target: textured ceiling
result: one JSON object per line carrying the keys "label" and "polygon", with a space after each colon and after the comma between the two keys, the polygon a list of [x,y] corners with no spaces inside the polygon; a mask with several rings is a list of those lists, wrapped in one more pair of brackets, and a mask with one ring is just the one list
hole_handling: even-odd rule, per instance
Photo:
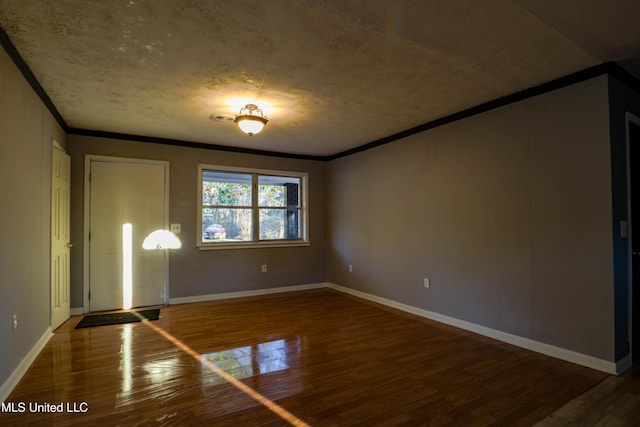
{"label": "textured ceiling", "polygon": [[[636,0],[587,1],[583,0],[277,0],[262,1],[150,0],[0,0],[0,24],[70,128],[75,128],[181,140],[281,152],[324,156],[338,153],[421,124],[607,61],[617,61],[637,72],[640,58],[640,3]],[[262,134],[252,137],[242,134],[231,121],[215,122],[209,119],[210,114],[232,117],[248,102],[259,104],[270,120]]]}

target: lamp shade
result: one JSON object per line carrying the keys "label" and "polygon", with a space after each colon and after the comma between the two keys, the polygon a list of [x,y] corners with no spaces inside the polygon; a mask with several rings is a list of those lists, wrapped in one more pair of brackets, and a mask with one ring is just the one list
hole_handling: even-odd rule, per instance
{"label": "lamp shade", "polygon": [[161,249],[177,249],[181,247],[181,242],[177,236],[173,233],[167,230],[156,230],[149,234],[145,239],[143,243],[143,248],[148,250]]}

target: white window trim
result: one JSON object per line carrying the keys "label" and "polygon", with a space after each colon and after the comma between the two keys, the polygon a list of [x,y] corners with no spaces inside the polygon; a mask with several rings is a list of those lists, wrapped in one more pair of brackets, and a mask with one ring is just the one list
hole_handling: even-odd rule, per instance
{"label": "white window trim", "polygon": [[[198,164],[197,197],[197,228],[196,245],[199,250],[218,250],[235,249],[287,247],[297,247],[310,246],[309,234],[308,193],[308,173],[301,172],[235,167],[220,165],[202,164]],[[204,170],[216,170],[222,172],[236,172],[263,175],[286,176],[301,178],[301,192],[300,209],[303,222],[301,229],[302,239],[291,240],[251,241],[238,243],[234,242],[224,243],[206,243],[202,241],[202,182]],[[252,205],[252,209],[257,208]]]}

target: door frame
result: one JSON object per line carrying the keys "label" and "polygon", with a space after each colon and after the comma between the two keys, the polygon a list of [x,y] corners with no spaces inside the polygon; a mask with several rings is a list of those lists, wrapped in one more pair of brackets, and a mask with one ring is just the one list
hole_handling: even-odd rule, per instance
{"label": "door frame", "polygon": [[[89,240],[91,187],[90,182],[91,162],[95,161],[111,163],[122,163],[152,165],[163,166],[164,172],[164,226],[167,230],[169,226],[169,161],[132,158],[87,154],[85,155],[84,176],[84,193],[83,202],[84,208],[83,229],[83,313],[88,313],[90,308],[89,300],[90,280],[89,267],[90,269],[90,244]],[[166,305],[168,301],[169,289],[169,251],[165,249],[164,266],[164,304]]]}
{"label": "door frame", "polygon": [[[633,364],[634,354],[633,356],[634,336],[633,321],[634,315],[640,315],[640,313],[634,313],[633,306],[633,249],[634,229],[631,198],[632,198],[631,177],[631,139],[630,128],[631,124],[640,128],[640,118],[628,111],[625,114],[625,128],[627,168],[626,172],[627,186],[627,215],[629,231],[629,238],[627,239],[628,251],[628,261],[627,265],[628,277],[628,338],[629,346],[628,363],[630,368]],[[638,229],[638,236],[635,237],[640,239],[640,224],[636,224]],[[636,335],[640,336],[640,332],[635,331]],[[640,191],[635,192],[640,193]]]}

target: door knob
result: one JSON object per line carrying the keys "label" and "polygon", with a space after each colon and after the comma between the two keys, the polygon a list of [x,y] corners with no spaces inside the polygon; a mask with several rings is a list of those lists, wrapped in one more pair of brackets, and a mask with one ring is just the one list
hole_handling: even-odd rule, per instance
{"label": "door knob", "polygon": [[75,246],[75,244],[68,242],[66,245],[67,248],[71,248]]}

